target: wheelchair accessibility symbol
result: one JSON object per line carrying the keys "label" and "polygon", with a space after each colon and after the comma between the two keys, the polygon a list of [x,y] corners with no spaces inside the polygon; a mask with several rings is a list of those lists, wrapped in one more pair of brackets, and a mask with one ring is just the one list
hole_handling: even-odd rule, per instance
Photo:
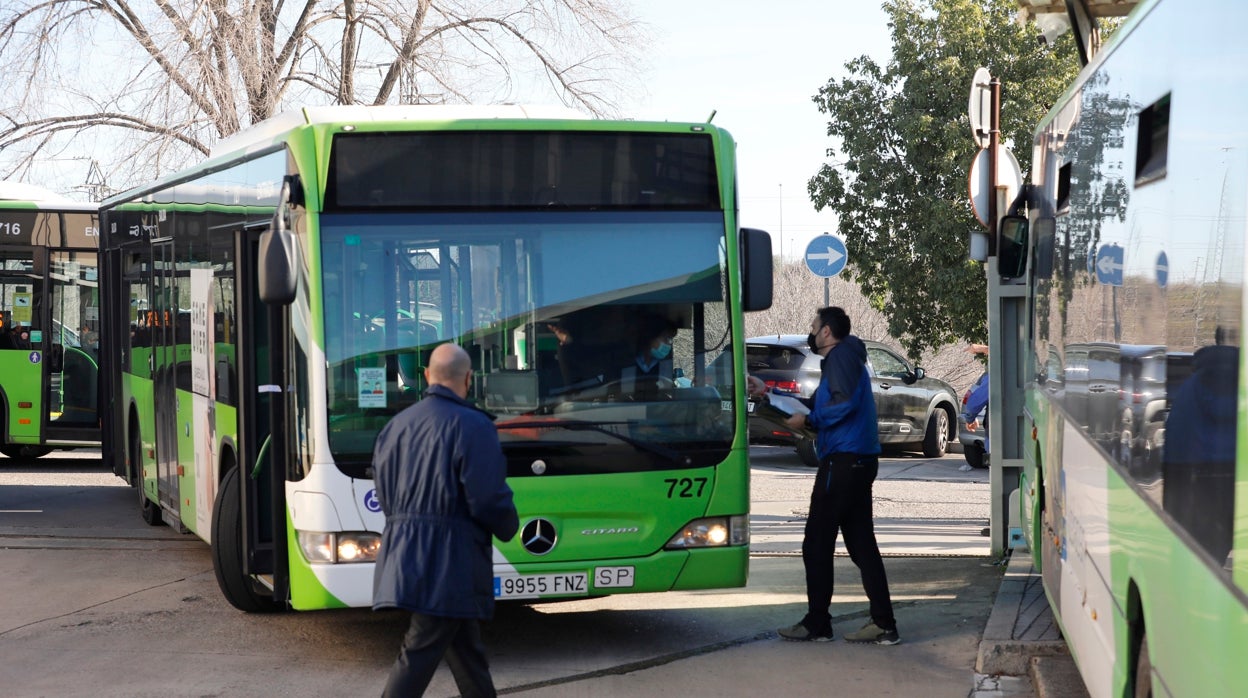
{"label": "wheelchair accessibility symbol", "polygon": [[363,499],[363,503],[367,510],[373,512],[377,512],[381,510],[381,506],[376,494],[375,489],[367,491]]}

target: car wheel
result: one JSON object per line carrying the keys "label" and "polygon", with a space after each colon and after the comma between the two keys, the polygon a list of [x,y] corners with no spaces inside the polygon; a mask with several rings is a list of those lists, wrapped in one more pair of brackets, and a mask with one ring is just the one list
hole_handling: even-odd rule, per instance
{"label": "car wheel", "polygon": [[964,447],[964,457],[968,465],[976,469],[981,469],[987,467],[985,456],[982,444],[974,443]]}
{"label": "car wheel", "polygon": [[799,439],[796,445],[796,451],[803,464],[809,467],[818,467],[818,460],[815,449],[815,443],[813,439]]}
{"label": "car wheel", "polygon": [[923,454],[929,458],[936,458],[945,456],[948,440],[948,431],[949,419],[948,414],[942,407],[935,408],[929,418],[923,443]]}

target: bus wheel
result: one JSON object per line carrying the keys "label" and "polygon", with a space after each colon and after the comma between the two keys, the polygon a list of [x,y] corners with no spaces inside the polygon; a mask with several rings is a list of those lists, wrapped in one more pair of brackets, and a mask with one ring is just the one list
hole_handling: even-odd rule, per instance
{"label": "bus wheel", "polygon": [[40,446],[17,444],[6,444],[0,447],[0,453],[14,460],[31,460],[39,458],[46,455],[51,452],[52,448]]}
{"label": "bus wheel", "polygon": [[1146,633],[1141,629],[1140,645],[1137,652],[1137,658],[1133,680],[1134,684],[1134,690],[1132,694],[1134,698],[1152,698],[1151,664]]}
{"label": "bus wheel", "polygon": [[138,492],[140,511],[142,518],[148,525],[157,526],[163,524],[163,518],[159,505],[148,498],[144,489],[142,462],[141,439],[137,428],[130,429],[128,452],[128,457],[130,461],[130,467],[135,476],[135,482]]}
{"label": "bus wheel", "polygon": [[211,546],[214,571],[220,588],[229,603],[239,610],[250,613],[276,612],[285,609],[274,601],[268,591],[244,573],[243,559],[241,482],[239,468],[235,466],[229,469],[222,481],[214,504],[211,528],[212,540]]}

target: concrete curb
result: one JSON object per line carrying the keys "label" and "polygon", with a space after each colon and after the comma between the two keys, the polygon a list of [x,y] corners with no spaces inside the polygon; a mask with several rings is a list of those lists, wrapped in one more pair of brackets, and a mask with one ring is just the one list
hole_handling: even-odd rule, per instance
{"label": "concrete curb", "polygon": [[1029,673],[1037,698],[1090,698],[1075,662],[1068,655],[1063,657],[1046,657],[1042,656],[1032,657],[1030,661]]}
{"label": "concrete curb", "polygon": [[1030,658],[1041,656],[1069,656],[1066,644],[1061,638],[1043,592],[1040,576],[1034,569],[1029,554],[1025,551],[1017,551],[1010,558],[980,643],[976,661],[976,671],[981,674],[1021,676],[1029,673]]}

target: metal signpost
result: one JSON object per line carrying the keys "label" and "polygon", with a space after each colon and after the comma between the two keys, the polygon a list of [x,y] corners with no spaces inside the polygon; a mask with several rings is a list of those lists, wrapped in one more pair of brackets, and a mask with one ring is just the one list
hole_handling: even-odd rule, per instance
{"label": "metal signpost", "polygon": [[1000,145],[1000,117],[1001,83],[983,67],[974,73],[968,104],[973,139],[981,149],[972,164],[968,179],[968,192],[976,217],[988,230],[988,247],[985,268],[988,294],[989,386],[988,443],[993,444],[989,459],[991,497],[990,532],[992,555],[1001,558],[1009,548],[1023,543],[1018,520],[1018,490],[1023,464],[1023,386],[1014,384],[1024,373],[1021,369],[1027,349],[1027,340],[1019,336],[1018,328],[1025,326],[1027,286],[1014,282],[1003,282],[998,272],[998,221],[1022,185],[1022,173],[1014,156]]}

